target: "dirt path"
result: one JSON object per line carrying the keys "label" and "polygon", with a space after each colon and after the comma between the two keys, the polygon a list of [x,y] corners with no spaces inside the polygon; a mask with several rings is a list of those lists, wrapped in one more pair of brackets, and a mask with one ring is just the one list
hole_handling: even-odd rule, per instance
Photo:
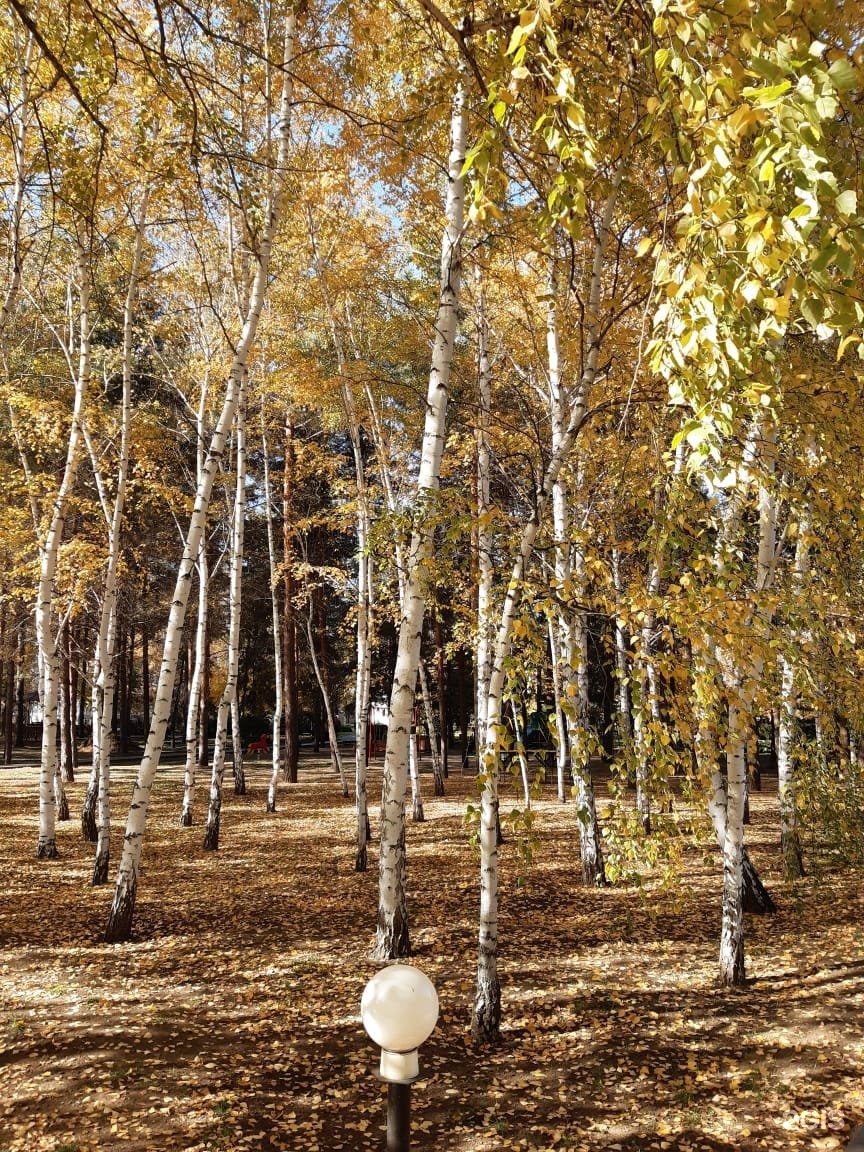
{"label": "dirt path", "polygon": [[[91,847],[81,840],[78,821],[84,782],[69,787],[73,820],[58,829],[59,861],[36,861],[36,770],[23,766],[0,771],[0,1152],[54,1152],[281,1149],[297,1152],[372,1152],[383,1147],[383,1090],[375,1076],[377,1053],[358,1022],[361,988],[378,967],[367,958],[375,920],[377,868],[362,876],[353,872],[353,811],[322,762],[303,762],[299,785],[281,787],[278,814],[264,816],[267,765],[248,765],[250,795],[226,798],[219,854],[202,851],[202,793],[194,829],[177,828],[183,781],[169,768],[155,787],[132,943],[114,947],[101,942],[112,890],[90,888]],[[684,883],[673,889],[627,886],[589,892],[578,885],[574,805],[560,809],[548,788],[539,808],[537,857],[522,887],[513,846],[505,845],[501,936],[504,1030],[501,1045],[491,1053],[473,1047],[468,1030],[475,958],[477,863],[461,822],[471,783],[456,776],[443,800],[426,797],[426,824],[408,826],[409,882],[415,960],[439,988],[442,1020],[421,1054],[421,1077],[413,1092],[413,1147],[444,1152],[488,1152],[506,1149],[677,1150],[840,1148],[864,1115],[864,898],[858,874],[839,873],[785,892],[776,874],[774,795],[755,796],[750,848],[780,906],[776,917],[748,922],[748,990],[726,994],[715,985],[720,867],[711,849],[687,852]],[[117,773],[114,812],[124,819],[132,768]],[[111,849],[117,865],[122,826]]]}

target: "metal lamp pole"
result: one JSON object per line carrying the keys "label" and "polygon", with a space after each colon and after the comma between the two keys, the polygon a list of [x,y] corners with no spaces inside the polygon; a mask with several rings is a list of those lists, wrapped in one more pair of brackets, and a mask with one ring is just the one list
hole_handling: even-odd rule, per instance
{"label": "metal lamp pole", "polygon": [[438,1014],[438,998],[432,982],[420,970],[408,965],[394,964],[378,972],[367,984],[361,1000],[361,1017],[367,1033],[381,1048],[379,1075],[388,1085],[386,1152],[410,1152],[410,1086],[419,1076],[418,1049],[434,1029]]}

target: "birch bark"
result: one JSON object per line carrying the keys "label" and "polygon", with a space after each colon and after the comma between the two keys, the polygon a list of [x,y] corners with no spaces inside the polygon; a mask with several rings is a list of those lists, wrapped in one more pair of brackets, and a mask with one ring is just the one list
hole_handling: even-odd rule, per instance
{"label": "birch bark", "polygon": [[378,919],[374,955],[381,959],[394,959],[411,953],[405,885],[405,799],[411,711],[413,706],[426,594],[426,568],[432,543],[431,515],[439,482],[452,358],[456,331],[461,278],[461,244],[464,204],[464,165],[467,124],[465,90],[461,79],[456,87],[451,122],[450,147],[438,310],[427,396],[427,407],[414,509],[414,521],[406,571],[405,593],[402,599],[397,657],[390,703],[389,723],[384,762],[380,843]]}
{"label": "birch bark", "polygon": [[[553,518],[558,503],[558,521],[554,526],[556,541],[556,577],[563,603],[558,622],[561,641],[561,677],[564,690],[572,779],[583,828],[580,847],[583,882],[587,884],[605,884],[605,872],[590,767],[588,738],[587,621],[585,610],[571,606],[574,599],[585,600],[584,552],[582,546],[573,547],[569,539],[569,521],[562,477],[556,473],[557,500],[553,489]],[[550,273],[550,311],[547,315],[547,343],[553,447],[562,443],[572,422],[572,415],[586,410],[597,373],[601,339],[600,311],[606,248],[620,187],[629,159],[629,153],[625,153],[616,166],[597,228],[586,307],[586,354],[581,376],[573,398],[567,397],[562,386],[558,350],[557,311],[557,282],[554,267]]]}
{"label": "birch bark", "polygon": [[124,306],[120,430],[120,444],[113,509],[109,506],[96,455],[88,440],[93,469],[97,482],[108,529],[107,558],[103,581],[102,602],[94,656],[93,765],[98,783],[98,821],[97,844],[91,883],[95,885],[107,883],[110,851],[110,748],[115,678],[115,650],[118,577],[130,453],[129,439],[132,409],[131,398],[133,359],[134,319],[150,191],[146,188],[141,203]]}
{"label": "birch bark", "polygon": [[503,733],[502,711],[507,659],[511,650],[513,625],[518,607],[524,573],[546,508],[551,499],[554,484],[584,422],[587,409],[581,398],[571,407],[568,425],[548,463],[535,504],[535,513],[523,528],[518,550],[514,560],[498,624],[490,666],[490,676],[485,710],[486,736],[480,759],[482,789],[480,824],[480,907],[478,961],[472,1031],[479,1040],[493,1040],[498,1035],[501,1015],[500,983],[497,972],[498,870],[498,785],[500,750]]}
{"label": "birch bark", "polygon": [[241,381],[255,337],[267,289],[272,245],[281,216],[287,165],[293,92],[293,62],[295,55],[295,15],[291,10],[286,17],[282,58],[282,90],[275,135],[277,155],[265,225],[262,234],[248,312],[233,358],[221,412],[212,436],[188,529],[166,632],[159,678],[149,732],[132,797],[124,839],[124,847],[105,939],[112,942],[128,939],[131,931],[144,831],[150,796],[168,723],[192,572],[198,554],[213,485],[224,450],[225,441],[233,420]]}
{"label": "birch bark", "polygon": [[[745,979],[743,898],[744,870],[744,820],[746,777],[746,748],[752,703],[764,663],[757,637],[747,656],[737,656],[720,645],[718,658],[728,699],[726,807],[725,833],[722,847],[724,871],[720,952],[720,975],[722,983],[732,986],[742,985]],[[747,464],[756,461],[760,466],[759,501],[759,539],[754,593],[746,624],[748,634],[758,625],[765,624],[765,614],[759,600],[773,579],[776,529],[776,506],[769,486],[776,459],[774,427],[756,426]],[[737,493],[729,505],[721,535],[728,541],[740,514],[741,493]]]}
{"label": "birch bark", "polygon": [[231,542],[229,586],[229,623],[226,680],[218,708],[208,810],[203,846],[205,850],[217,850],[219,844],[228,719],[236,699],[239,665],[240,624],[242,608],[242,581],[246,504],[246,478],[247,468],[245,407],[246,370],[240,374],[235,421],[236,450],[235,455],[236,482]]}
{"label": "birch bark", "polygon": [[[781,657],[781,684],[777,746],[778,788],[781,834],[781,849],[785,879],[792,880],[803,877],[804,870],[795,794],[794,738],[797,716],[797,681],[794,657],[785,651]],[[809,580],[810,562],[810,511],[808,502],[800,512],[792,579],[793,599],[799,599],[805,591]],[[791,638],[793,648],[801,637],[793,630]],[[812,444],[808,444],[808,457],[812,452]]]}
{"label": "birch bark", "polygon": [[[514,561],[497,629],[485,711],[486,735],[481,762],[483,786],[480,819],[480,907],[478,960],[472,1032],[478,1040],[493,1041],[499,1033],[501,1013],[500,984],[497,971],[498,863],[497,859],[499,748],[502,736],[502,704],[507,660],[512,644],[512,631],[524,574],[546,506],[552,500],[561,470],[571,451],[587,414],[589,393],[596,377],[601,337],[599,319],[605,251],[615,203],[627,160],[622,158],[616,169],[597,231],[588,300],[587,354],[580,381],[569,404],[566,426],[561,429],[545,471],[532,518],[524,526],[518,551]],[[583,859],[593,845],[597,851],[597,877],[602,876],[602,856],[599,852],[599,839],[591,845],[589,835],[583,835]]]}
{"label": "birch bark", "polygon": [[273,520],[272,493],[269,466],[269,450],[263,408],[261,414],[261,434],[264,463],[264,487],[271,597],[271,607],[273,626],[274,650],[275,704],[272,726],[272,771],[266,806],[267,813],[275,813],[277,805],[277,790],[279,773],[283,770],[283,752],[281,740],[283,717],[283,689],[282,644],[278,589],[278,567]]}
{"label": "birch bark", "polygon": [[185,732],[185,756],[183,801],[179,821],[180,826],[192,827],[197,764],[199,760],[199,723],[202,719],[201,701],[204,682],[204,665],[207,654],[208,602],[210,581],[206,539],[202,535],[196,566],[198,578],[198,600],[195,633],[195,650],[194,663],[189,684],[189,696]]}
{"label": "birch bark", "polygon": [[296,783],[298,776],[299,748],[298,743],[298,706],[296,660],[297,636],[294,600],[295,590],[294,555],[293,505],[295,458],[293,417],[289,409],[285,418],[283,490],[283,601],[284,605],[283,640],[284,707],[285,721],[285,761],[284,778],[286,782]]}
{"label": "birch bark", "polygon": [[79,245],[77,266],[79,285],[78,342],[78,364],[75,376],[75,395],[65,464],[57,493],[52,506],[47,531],[39,546],[40,566],[36,611],[36,632],[41,666],[43,722],[39,795],[39,833],[36,855],[41,858],[57,858],[55,827],[57,807],[54,779],[57,772],[57,737],[59,664],[57,638],[53,630],[54,582],[69,500],[78,470],[82,437],[81,421],[90,372],[90,291],[89,270],[84,249]]}
{"label": "birch bark", "polygon": [[421,657],[418,668],[421,691],[421,698],[429,736],[430,752],[432,763],[434,796],[444,796],[444,778],[440,750],[440,734],[430,690],[425,660]]}

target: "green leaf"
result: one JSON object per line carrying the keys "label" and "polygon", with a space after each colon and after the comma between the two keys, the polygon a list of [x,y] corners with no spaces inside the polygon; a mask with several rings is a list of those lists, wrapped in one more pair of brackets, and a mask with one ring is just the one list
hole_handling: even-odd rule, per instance
{"label": "green leaf", "polygon": [[844,56],[833,62],[828,70],[828,74],[835,88],[840,92],[847,91],[855,87],[857,83],[857,75],[854,67]]}
{"label": "green leaf", "polygon": [[857,192],[853,189],[846,189],[835,199],[835,205],[837,210],[840,215],[848,218],[854,215],[857,210]]}

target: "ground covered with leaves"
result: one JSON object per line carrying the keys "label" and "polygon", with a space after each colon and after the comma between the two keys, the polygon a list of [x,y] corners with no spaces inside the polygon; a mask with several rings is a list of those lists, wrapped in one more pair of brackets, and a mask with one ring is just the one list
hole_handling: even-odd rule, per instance
{"label": "ground covered with leaves", "polygon": [[[298,1152],[372,1152],[383,1147],[384,1091],[376,1078],[377,1052],[359,1024],[360,992],[379,966],[369,959],[376,910],[377,856],[366,875],[353,871],[353,810],[322,761],[303,761],[300,784],[280,787],[279,812],[265,816],[267,765],[249,765],[249,794],[225,800],[220,851],[205,853],[201,825],[178,828],[182,781],[178,768],[166,767],[156,786],[148,827],[132,943],[110,946],[101,942],[113,889],[89,886],[92,847],[81,840],[78,819],[84,782],[69,786],[74,820],[59,826],[59,861],[35,858],[37,773],[33,763],[0,770],[0,847],[4,870],[0,913],[0,1152],[289,1149]],[[779,882],[774,794],[756,796],[750,850],[780,905],[774,917],[748,920],[748,988],[724,992],[716,983],[720,873],[716,853],[687,845],[675,886],[624,883],[600,891],[579,886],[575,806],[559,807],[549,789],[537,805],[535,860],[526,872],[510,839],[504,848],[500,940],[504,1019],[501,1045],[489,1051],[472,1044],[469,1028],[476,946],[479,865],[463,824],[472,781],[451,775],[445,799],[426,798],[426,822],[407,829],[413,956],[439,989],[441,1021],[420,1055],[422,1077],[413,1090],[413,1147],[448,1152],[490,1152],[497,1149],[678,1150],[840,1148],[864,1115],[864,891],[855,872],[821,873],[788,890]],[[115,772],[116,867],[132,776],[131,766]]]}

